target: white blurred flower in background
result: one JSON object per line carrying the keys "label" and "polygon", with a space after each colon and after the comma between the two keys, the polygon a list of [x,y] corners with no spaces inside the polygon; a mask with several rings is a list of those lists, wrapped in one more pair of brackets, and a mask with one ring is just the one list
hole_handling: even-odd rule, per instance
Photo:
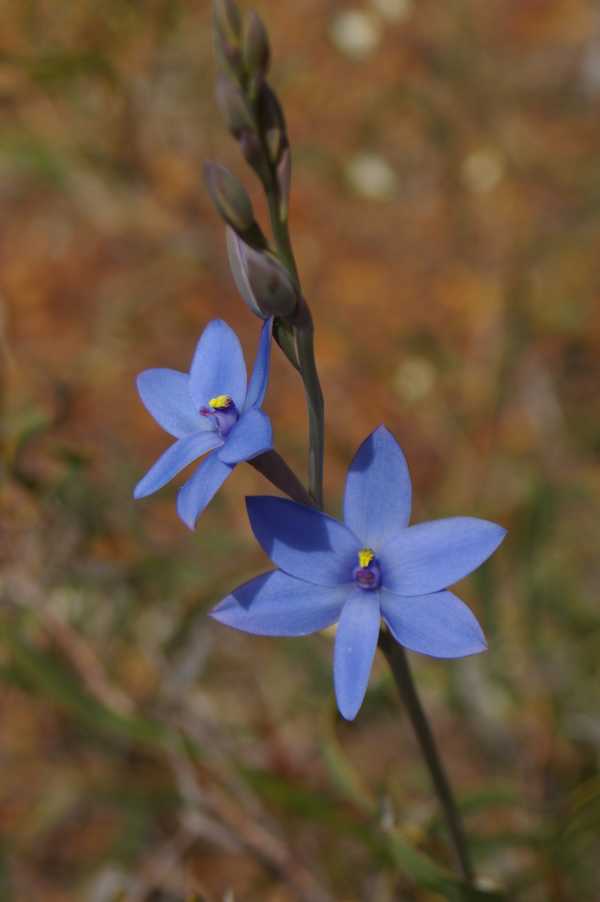
{"label": "white blurred flower in background", "polygon": [[346,178],[355,191],[365,197],[375,200],[388,200],[394,196],[397,186],[397,177],[395,171],[384,158],[374,153],[364,152],[356,155],[347,163],[345,170]]}
{"label": "white blurred flower in background", "polygon": [[353,59],[360,60],[369,56],[376,48],[380,42],[382,34],[382,27],[378,18],[371,13],[358,10],[347,10],[334,15],[330,30],[332,41],[339,50]]}
{"label": "white blurred flower in background", "polygon": [[399,365],[394,376],[394,387],[397,393],[405,400],[409,402],[416,402],[425,398],[432,390],[435,384],[437,374],[434,365],[427,358],[417,355],[406,357]]}
{"label": "white blurred flower in background", "polygon": [[492,149],[481,148],[469,153],[463,161],[462,170],[462,179],[469,189],[476,193],[486,193],[494,189],[504,174],[504,164],[498,153]]}

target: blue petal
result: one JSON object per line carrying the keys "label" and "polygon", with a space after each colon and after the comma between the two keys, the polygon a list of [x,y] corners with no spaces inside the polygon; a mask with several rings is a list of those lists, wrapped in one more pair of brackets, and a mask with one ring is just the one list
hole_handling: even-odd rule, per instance
{"label": "blue petal", "polygon": [[144,405],[157,422],[169,433],[177,438],[207,429],[206,422],[195,408],[189,390],[189,375],[170,369],[150,369],[139,374],[136,381],[139,394]]}
{"label": "blue petal", "polygon": [[253,407],[258,407],[262,406],[269,378],[270,362],[270,356],[272,333],[273,318],[269,318],[263,325],[256,359],[248,388],[244,409],[247,410]]}
{"label": "blue petal", "polygon": [[245,499],[252,528],[258,541],[274,563],[287,573],[314,585],[333,586],[351,582],[353,569],[356,565],[360,543],[349,529],[334,519],[316,510],[286,499],[266,496],[253,496]]}
{"label": "blue petal", "polygon": [[210,616],[226,625],[251,634],[277,636],[297,636],[306,635],[325,628],[337,620],[348,593],[348,587],[322,587],[310,585],[279,571],[273,571],[257,577],[239,587],[222,601],[210,612]]}
{"label": "blue petal", "polygon": [[168,448],[136,486],[134,492],[134,498],[139,499],[155,492],[167,483],[180,471],[203,454],[222,444],[222,441],[215,432],[198,432],[180,439]]}
{"label": "blue petal", "polygon": [[234,331],[223,320],[213,320],[207,325],[198,342],[190,370],[190,390],[194,403],[198,409],[207,405],[210,399],[221,394],[229,394],[240,411],[246,396],[246,370],[241,345]]}
{"label": "blue petal", "polygon": [[474,570],[494,552],[506,534],[506,530],[492,522],[470,517],[456,517],[419,524],[402,530],[378,552],[384,586],[393,592],[406,596],[427,594],[447,588]]}
{"label": "blue petal", "polygon": [[177,498],[177,511],[179,516],[190,529],[194,529],[198,517],[212,499],[224,481],[230,474],[233,468],[221,462],[216,453],[211,453],[202,463],[190,479],[179,490]]}
{"label": "blue petal", "polygon": [[342,611],[336,633],[334,653],[334,683],[338,707],[343,717],[348,720],[353,720],[358,712],[365,695],[374,656],[377,645],[380,626],[380,611],[378,593],[355,589],[346,602]]}
{"label": "blue petal", "polygon": [[443,591],[421,596],[401,597],[384,589],[380,590],[382,615],[396,640],[405,647],[413,651],[439,658],[457,658],[482,652],[487,646],[479,623],[466,605],[451,592]]}
{"label": "blue petal", "polygon": [[378,551],[382,544],[408,524],[411,510],[411,481],[405,457],[394,437],[384,426],[380,426],[362,444],[354,457],[347,476],[344,500],[344,521],[366,546]]}
{"label": "blue petal", "polygon": [[219,458],[223,463],[235,464],[241,461],[248,460],[272,448],[272,431],[270,419],[264,412],[255,408],[244,413],[228,435],[224,445],[218,453]]}

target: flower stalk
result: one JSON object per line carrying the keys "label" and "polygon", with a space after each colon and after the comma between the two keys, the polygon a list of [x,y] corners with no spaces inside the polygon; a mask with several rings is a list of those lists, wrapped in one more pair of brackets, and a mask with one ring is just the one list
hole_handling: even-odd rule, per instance
{"label": "flower stalk", "polygon": [[462,820],[446,773],[441,760],[433,734],[413,680],[406,654],[402,646],[393,640],[388,630],[384,628],[380,632],[378,645],[386,659],[403,702],[407,710],[417,739],[430,774],[434,789],[443,813],[461,875],[468,885],[474,885],[474,873]]}
{"label": "flower stalk", "polygon": [[[215,0],[215,38],[222,71],[219,77],[218,100],[228,128],[239,144],[242,155],[260,179],[266,196],[274,246],[263,245],[263,236],[254,220],[250,202],[233,177],[227,179],[221,171],[210,185],[217,209],[242,241],[254,246],[255,279],[249,277],[245,300],[257,315],[265,316],[269,300],[273,317],[273,336],[303,380],[308,414],[308,491],[277,452],[269,450],[248,462],[295,502],[323,511],[324,403],[315,356],[313,319],[308,305],[303,297],[288,224],[288,206],[291,171],[289,143],[282,109],[266,79],[270,61],[270,49],[266,29],[255,13],[243,22],[233,0]],[[379,608],[367,622],[372,654],[378,645],[386,659],[408,713],[447,825],[461,876],[469,889],[475,886],[475,878],[462,821],[426,715],[420,701],[398,633],[402,626],[380,626]],[[290,621],[273,624],[272,604],[287,579],[284,569],[259,577],[237,590],[211,613],[217,620],[239,629],[265,635],[301,635],[323,628],[331,596],[323,601],[324,608],[310,614],[311,601],[325,592],[324,588],[311,586],[304,602],[308,609],[289,613]],[[264,253],[275,255],[294,283],[284,300],[298,296],[293,309],[286,308],[272,285],[261,291],[256,274],[271,279]],[[361,644],[365,604],[351,602],[342,629],[358,630],[344,646],[350,649]],[[343,658],[344,650],[340,642],[338,703],[356,674]],[[486,642],[466,624],[461,606],[455,609],[458,634],[464,627],[472,643]],[[413,612],[419,618],[436,593],[456,580],[450,578],[441,586],[423,591],[424,607]],[[458,657],[480,649],[464,646],[448,646],[441,657]],[[360,698],[347,702],[345,716],[354,717],[363,698],[359,691]],[[239,260],[245,260],[239,271],[248,277],[250,255],[238,247]],[[404,618],[418,592],[406,591]],[[365,692],[371,661],[361,662]],[[252,509],[259,520],[260,500],[254,499]],[[393,622],[393,611],[383,612],[385,623]],[[452,594],[444,591],[446,605],[455,604]],[[434,634],[436,620],[433,609],[430,625]],[[420,652],[436,654],[435,650],[416,647]],[[422,629],[407,637],[414,642]],[[268,499],[263,499],[266,517]],[[243,595],[246,604],[238,604]]]}

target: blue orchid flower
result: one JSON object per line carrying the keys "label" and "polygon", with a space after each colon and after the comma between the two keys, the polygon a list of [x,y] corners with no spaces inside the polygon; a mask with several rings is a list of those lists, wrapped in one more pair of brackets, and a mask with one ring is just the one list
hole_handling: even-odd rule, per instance
{"label": "blue orchid flower", "polygon": [[141,372],[136,381],[142,402],[160,426],[177,439],[156,462],[136,486],[133,496],[138,499],[156,492],[182,470],[205,453],[210,452],[195,472],[178,491],[177,510],[180,518],[193,530],[198,517],[230,474],[237,463],[251,459],[272,448],[272,430],[269,418],[261,409],[269,376],[272,318],[263,325],[254,369],[249,384],[241,345],[234,331],[223,320],[214,320],[209,323],[198,341],[189,374],[169,369],[152,369]]}
{"label": "blue orchid flower", "polygon": [[483,651],[487,647],[481,628],[469,608],[447,588],[471,572],[491,555],[507,533],[502,527],[482,519],[455,517],[408,526],[411,506],[411,483],[405,456],[389,431],[382,425],[367,438],[355,455],[347,477],[344,500],[344,524],[316,510],[279,497],[252,497],[247,499],[248,514],[256,539],[279,569],[260,575],[241,586],[212,609],[211,616],[221,623],[249,633],[273,636],[297,636],[309,634],[337,623],[334,651],[334,684],[339,711],[349,721],[355,717],[363,701],[383,619],[395,640],[408,649],[439,658],[458,658]]}

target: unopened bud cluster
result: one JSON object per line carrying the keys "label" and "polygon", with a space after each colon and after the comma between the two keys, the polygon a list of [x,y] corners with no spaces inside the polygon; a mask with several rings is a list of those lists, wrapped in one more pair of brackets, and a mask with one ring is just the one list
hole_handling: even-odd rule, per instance
{"label": "unopened bud cluster", "polygon": [[269,168],[276,168],[288,143],[285,121],[279,103],[266,80],[271,54],[267,31],[259,15],[253,10],[243,19],[234,0],[214,0],[214,40],[220,68],[216,92],[217,102],[226,124],[232,134],[240,143],[245,157],[264,182]]}
{"label": "unopened bud cluster", "polygon": [[[266,79],[271,55],[267,31],[259,15],[253,11],[242,17],[235,0],[214,0],[214,38],[219,70],[216,81],[216,102],[228,128],[238,143],[243,157],[258,175],[267,194],[276,199],[276,206],[283,221],[287,219],[291,172],[291,160],[284,114],[276,95]],[[230,264],[237,288],[250,309],[261,318],[276,316],[284,319],[292,316],[299,302],[299,291],[294,279],[270,248],[256,220],[249,195],[237,177],[218,163],[206,162],[204,168],[206,188],[218,212],[227,225],[227,243]]]}

